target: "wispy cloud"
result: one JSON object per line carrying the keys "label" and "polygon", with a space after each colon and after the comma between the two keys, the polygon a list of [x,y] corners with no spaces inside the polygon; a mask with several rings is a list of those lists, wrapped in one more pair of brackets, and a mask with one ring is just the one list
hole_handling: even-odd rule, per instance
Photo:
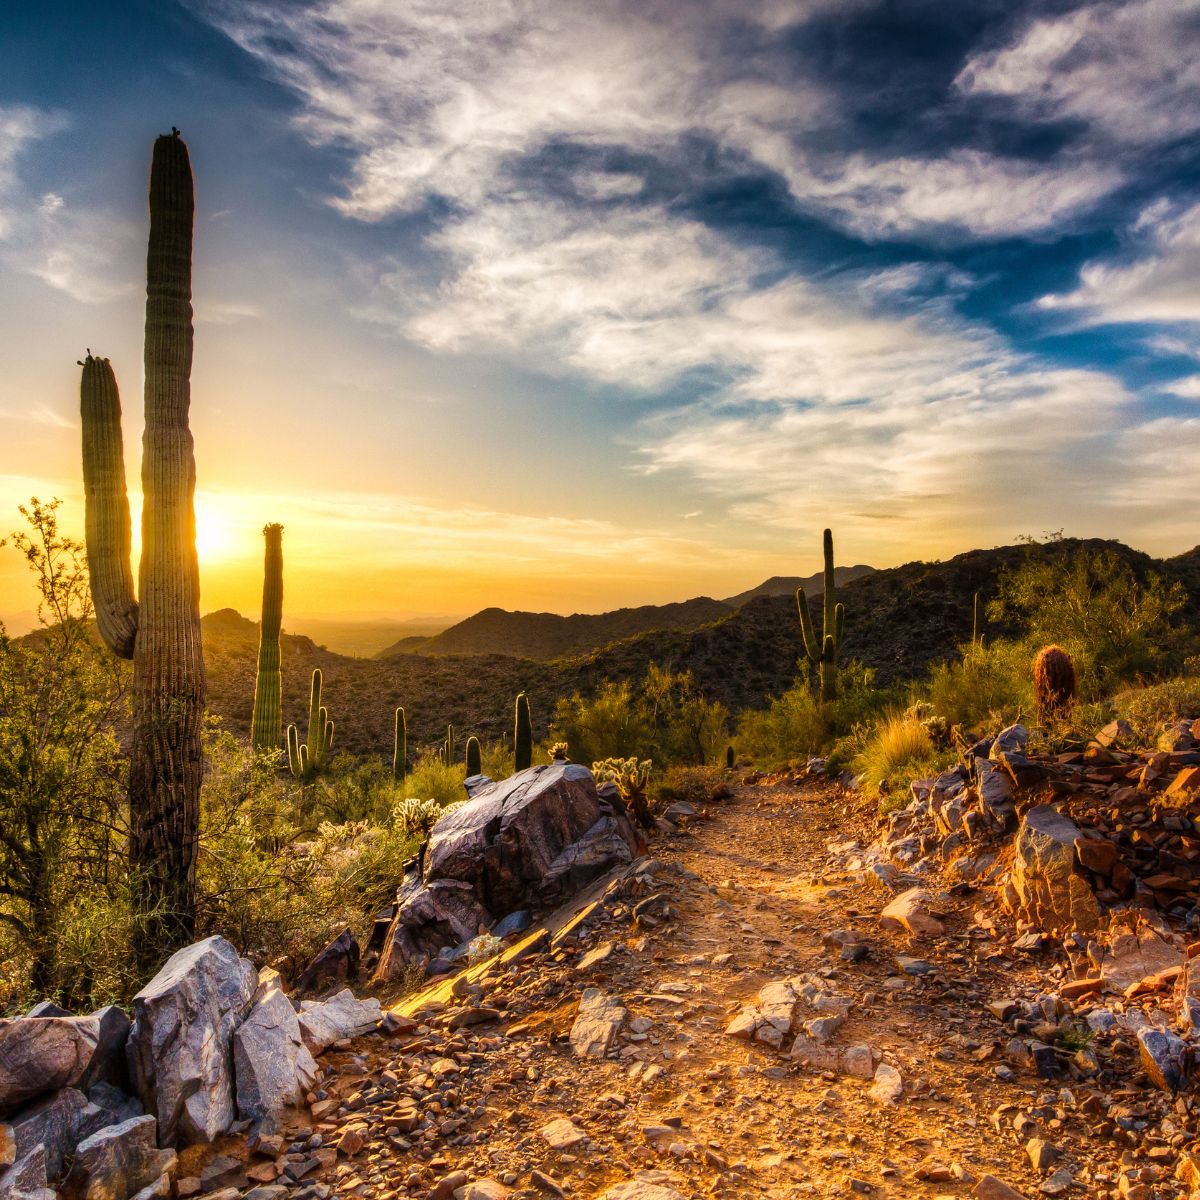
{"label": "wispy cloud", "polygon": [[[314,142],[343,144],[354,152],[347,189],[331,201],[343,213],[367,221],[421,209],[434,195],[476,207],[500,186],[511,190],[516,165],[553,147],[646,155],[686,180],[700,169],[693,152],[697,138],[714,146],[727,171],[776,172],[798,206],[869,239],[999,237],[1048,229],[1085,212],[1124,179],[1119,165],[1076,157],[1018,159],[971,146],[922,155],[859,149],[838,97],[828,86],[797,71],[781,32],[835,6],[828,0],[783,5],[755,0],[697,5],[594,3],[589,0],[517,0],[509,5],[449,6],[430,0],[383,8],[371,0],[322,0],[306,5],[246,5],[210,0],[199,7],[305,101],[298,125]],[[596,200],[637,193],[635,173],[582,173],[579,192]]]}
{"label": "wispy cloud", "polygon": [[1126,248],[1119,256],[1086,264],[1080,272],[1078,286],[1071,292],[1043,297],[1038,304],[1045,310],[1069,311],[1082,323],[1194,323],[1200,321],[1200,204],[1180,208],[1163,199],[1146,209],[1129,232]]}
{"label": "wispy cloud", "polygon": [[1103,0],[1080,5],[1069,11],[1028,22],[1008,45],[974,54],[958,76],[958,85],[965,93],[1007,97],[1022,114],[1042,119],[1082,123],[1117,142],[1138,145],[1181,138],[1200,130],[1200,58],[1193,52],[1200,29],[1200,12],[1193,0]]}
{"label": "wispy cloud", "polygon": [[112,268],[135,236],[135,226],[98,211],[73,207],[58,192],[35,193],[19,174],[18,159],[35,143],[67,128],[67,119],[61,114],[24,106],[0,107],[0,258],[8,267],[36,277],[50,286],[85,302],[105,301],[130,292],[132,285]]}

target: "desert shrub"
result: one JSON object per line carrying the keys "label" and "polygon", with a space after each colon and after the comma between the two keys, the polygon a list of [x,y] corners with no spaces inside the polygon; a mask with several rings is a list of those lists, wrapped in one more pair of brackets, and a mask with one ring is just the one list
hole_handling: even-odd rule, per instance
{"label": "desert shrub", "polygon": [[840,672],[839,695],[830,703],[822,703],[806,676],[800,677],[790,689],[772,701],[766,710],[746,710],[740,716],[736,744],[738,752],[747,756],[762,769],[778,769],[825,752],[860,726],[872,725],[880,713],[897,701],[899,694],[894,690],[877,688],[874,681],[874,670],[852,661]]}
{"label": "desert shrub", "polygon": [[997,597],[989,607],[989,615],[996,620],[1020,624],[1035,646],[1058,643],[1072,656],[1080,681],[1082,695],[1093,698],[1108,694],[1121,684],[1161,671],[1182,653],[1183,643],[1174,619],[1186,602],[1186,593],[1179,582],[1168,582],[1152,571],[1140,581],[1129,564],[1110,551],[1083,549],[1070,554],[1052,554],[1042,549],[1018,567],[1000,575]]}
{"label": "desert shrub", "polygon": [[1026,642],[1002,640],[987,644],[964,648],[960,659],[934,665],[927,682],[914,689],[914,698],[922,698],[949,724],[972,730],[1004,727],[1032,709],[1032,649]]}
{"label": "desert shrub", "polygon": [[58,500],[43,505],[35,498],[20,510],[28,527],[11,535],[12,548],[25,559],[39,590],[39,628],[27,638],[13,641],[0,626],[0,930],[7,942],[0,955],[21,964],[12,1002],[20,1002],[23,988],[36,995],[63,995],[80,984],[63,961],[64,939],[69,938],[68,915],[91,892],[113,901],[127,873],[109,868],[123,851],[127,827],[123,764],[115,730],[125,711],[126,672],[94,639],[88,625],[92,607],[82,545],[60,534],[57,523]]}
{"label": "desert shrub", "polygon": [[718,761],[728,743],[729,713],[723,704],[709,701],[698,692],[692,672],[678,673],[651,663],[642,689],[654,732],[654,754],[658,761],[697,765]]}
{"label": "desert shrub", "polygon": [[951,751],[938,749],[926,725],[913,713],[894,713],[881,721],[865,740],[862,750],[853,761],[852,769],[862,777],[864,786],[873,789],[883,785],[892,791],[906,791],[912,779],[939,772],[955,758]]}
{"label": "desert shrub", "polygon": [[[374,912],[390,898],[403,874],[403,861],[414,853],[418,842],[411,832],[389,819],[381,823],[365,819],[311,824],[304,789],[279,770],[270,757],[257,756],[214,723],[206,733],[206,774],[201,796],[201,837],[198,864],[198,923],[201,934],[221,933],[253,960],[292,968],[305,960],[345,924],[362,934]],[[356,786],[352,779],[345,785],[348,793]]]}
{"label": "desert shrub", "polygon": [[[399,790],[395,795],[396,799],[410,798],[435,800],[442,807],[466,799],[466,793],[463,784],[466,777],[465,761],[446,765],[435,750],[424,751],[410,772],[398,786]],[[511,763],[506,774],[511,772]]]}
{"label": "desert shrub", "polygon": [[595,697],[585,698],[578,694],[558,700],[550,729],[550,741],[566,741],[571,759],[576,762],[589,763],[611,758],[644,757],[653,751],[654,731],[651,717],[642,698],[635,695],[631,683],[624,681],[620,683],[605,682]]}
{"label": "desert shrub", "polygon": [[387,820],[395,800],[396,784],[390,766],[377,758],[360,759],[345,752],[334,755],[322,773],[314,778],[304,792],[306,812],[310,820],[322,820],[337,824],[365,820],[381,823]]}
{"label": "desert shrub", "polygon": [[1153,685],[1124,690],[1113,697],[1112,708],[1116,715],[1129,721],[1141,740],[1148,743],[1155,739],[1163,724],[1169,721],[1200,718],[1200,675],[1187,675],[1170,678]]}
{"label": "desert shrub", "polygon": [[655,803],[662,806],[679,801],[700,805],[710,804],[716,795],[729,787],[731,778],[728,772],[719,766],[673,766],[654,782],[651,788],[651,797]]}

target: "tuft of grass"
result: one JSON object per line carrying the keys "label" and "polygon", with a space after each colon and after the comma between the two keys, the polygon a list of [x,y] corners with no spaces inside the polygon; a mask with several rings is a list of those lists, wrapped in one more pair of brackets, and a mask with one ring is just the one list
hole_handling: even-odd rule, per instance
{"label": "tuft of grass", "polygon": [[1129,721],[1141,741],[1149,743],[1154,741],[1165,722],[1200,717],[1200,676],[1185,675],[1170,678],[1153,685],[1125,690],[1113,697],[1112,706],[1117,716]]}
{"label": "tuft of grass", "polygon": [[913,779],[940,772],[953,757],[950,751],[938,751],[928,728],[912,713],[894,713],[884,718],[867,737],[861,751],[854,759],[852,769],[861,776],[867,788],[874,789],[885,783],[890,791],[904,793]]}

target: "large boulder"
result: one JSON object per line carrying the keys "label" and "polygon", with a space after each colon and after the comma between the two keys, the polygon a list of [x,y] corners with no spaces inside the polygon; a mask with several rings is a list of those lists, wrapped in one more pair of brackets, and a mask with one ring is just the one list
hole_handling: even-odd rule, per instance
{"label": "large boulder", "polygon": [[105,1128],[81,1142],[76,1149],[74,1162],[61,1191],[66,1200],[126,1200],[164,1177],[173,1175],[177,1165],[176,1151],[158,1149],[155,1140],[155,1119],[147,1115]]}
{"label": "large boulder", "polygon": [[285,1110],[298,1104],[311,1087],[317,1072],[316,1063],[303,1041],[297,1013],[279,985],[279,976],[271,971],[260,985],[259,994],[246,1018],[233,1034],[233,1055],[238,1116],[257,1121],[270,1128],[277,1128]]}
{"label": "large boulder", "polygon": [[1027,810],[1018,830],[1010,881],[1014,906],[1020,915],[1043,930],[1091,932],[1102,924],[1101,909],[1090,884],[1077,864],[1076,844],[1083,835],[1074,822],[1050,805],[1039,805]]}
{"label": "large boulder", "polygon": [[160,1144],[169,1145],[212,1141],[230,1126],[235,1110],[231,1045],[232,1034],[247,1012],[257,988],[258,976],[252,964],[239,956],[233,945],[216,935],[178,951],[133,999],[135,1017],[128,1043],[130,1074],[146,1111],[158,1118]]}
{"label": "large boulder", "polygon": [[398,894],[396,912],[378,970],[380,980],[398,975],[407,964],[435,956],[442,947],[466,942],[516,908],[553,905],[567,899],[614,866],[631,862],[645,847],[620,803],[599,796],[593,775],[584,766],[557,761],[531,768],[477,790],[468,803],[444,816],[433,828],[424,858],[424,874],[408,878]]}
{"label": "large boulder", "polygon": [[0,1021],[0,1119],[37,1097],[69,1087],[84,1089],[102,1080],[119,1085],[125,1079],[124,1062],[125,1045],[129,1030],[129,1020],[120,1008],[110,1006],[88,1016],[76,1017],[24,1017]]}

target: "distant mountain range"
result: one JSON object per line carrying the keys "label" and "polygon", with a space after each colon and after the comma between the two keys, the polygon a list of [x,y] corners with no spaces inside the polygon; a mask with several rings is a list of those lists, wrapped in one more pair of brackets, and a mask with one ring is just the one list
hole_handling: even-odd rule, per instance
{"label": "distant mountain range", "polygon": [[[703,597],[667,605],[626,608],[600,614],[576,614],[568,616],[487,608],[431,637],[404,637],[380,653],[380,658],[409,653],[430,656],[500,654],[544,661],[588,653],[609,644],[652,631],[692,630],[726,617],[750,600],[765,596],[793,596],[801,585],[811,594],[823,593],[824,577],[819,573],[809,577],[773,577],[757,587],[721,601]],[[838,586],[871,573],[871,566],[835,568],[835,581]]]}
{"label": "distant mountain range", "polygon": [[[374,659],[353,658],[318,647],[308,636],[284,635],[282,647],[285,721],[306,720],[310,671],[319,665],[324,673],[324,698],[337,725],[336,748],[390,756],[394,707],[406,707],[410,745],[434,744],[451,722],[460,733],[491,739],[510,736],[513,698],[522,689],[530,695],[536,733],[544,735],[558,697],[593,692],[604,679],[641,681],[650,662],[692,672],[704,693],[735,711],[764,704],[792,683],[803,648],[792,593],[795,583],[806,586],[814,613],[819,607],[812,580],[768,580],[742,604],[706,599],[579,618],[486,610],[427,641],[449,645],[456,629],[458,651],[406,652],[393,647]],[[1014,546],[972,551],[940,563],[916,562],[885,570],[847,568],[859,574],[838,587],[847,612],[842,656],[875,668],[880,684],[920,677],[932,663],[952,657],[971,634],[973,595],[994,596],[999,572],[1020,562],[1029,549]],[[247,733],[251,714],[258,625],[228,609],[204,617],[204,646],[209,670],[210,706],[235,732]],[[1168,560],[1156,560],[1116,542],[1067,540],[1045,548],[1047,554],[1086,547],[1112,550],[1140,575],[1152,569],[1183,583],[1190,595],[1190,618],[1200,619],[1200,548]],[[524,653],[468,652],[461,647],[513,645],[519,629]],[[1007,630],[989,625],[989,637]]]}

